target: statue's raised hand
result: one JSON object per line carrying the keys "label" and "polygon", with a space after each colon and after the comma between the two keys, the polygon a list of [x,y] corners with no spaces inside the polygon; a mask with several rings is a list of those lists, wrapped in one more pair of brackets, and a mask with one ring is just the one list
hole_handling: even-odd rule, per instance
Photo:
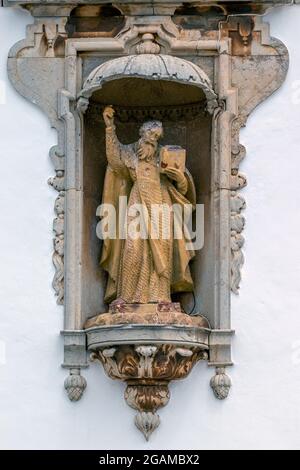
{"label": "statue's raised hand", "polygon": [[103,117],[106,127],[112,127],[114,124],[114,116],[115,112],[112,106],[106,106],[103,112]]}

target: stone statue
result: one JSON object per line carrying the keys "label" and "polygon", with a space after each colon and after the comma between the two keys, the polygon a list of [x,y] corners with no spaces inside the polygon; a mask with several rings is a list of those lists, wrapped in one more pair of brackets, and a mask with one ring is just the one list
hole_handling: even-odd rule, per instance
{"label": "stone statue", "polygon": [[[113,204],[118,214],[120,197],[125,195],[128,199],[128,209],[134,204],[142,204],[151,219],[153,205],[166,205],[170,209],[174,204],[181,206],[187,205],[195,207],[195,190],[192,177],[185,167],[165,165],[161,162],[163,150],[181,149],[177,147],[161,147],[158,142],[163,135],[162,123],[158,121],[145,122],[140,129],[140,139],[135,143],[128,145],[124,145],[119,142],[114,121],[114,109],[110,106],[105,108],[103,115],[106,128],[106,149],[108,164],[104,185],[103,198],[103,204]],[[124,239],[104,239],[103,246],[101,265],[108,274],[108,282],[105,297],[105,302],[121,301],[127,304],[151,304],[155,303],[166,304],[171,303],[171,293],[193,291],[193,282],[189,267],[189,262],[194,256],[194,251],[186,249],[186,236],[175,238],[172,220],[168,219],[170,226],[170,236],[164,237],[162,231],[162,223],[160,219],[155,238],[150,232],[147,239],[140,238],[134,239],[128,237]],[[124,222],[127,226],[135,218],[128,211]]]}

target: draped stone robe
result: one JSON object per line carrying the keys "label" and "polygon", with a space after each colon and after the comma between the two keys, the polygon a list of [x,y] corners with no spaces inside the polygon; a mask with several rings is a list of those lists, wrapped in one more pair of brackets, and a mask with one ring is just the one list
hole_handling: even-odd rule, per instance
{"label": "draped stone robe", "polygon": [[[159,225],[159,236],[151,237],[151,232],[147,239],[140,238],[134,239],[129,236],[125,239],[119,239],[119,228],[117,227],[116,239],[104,239],[100,266],[108,272],[108,281],[104,302],[109,303],[118,298],[122,299],[127,303],[145,303],[171,302],[171,292],[187,292],[193,290],[193,283],[189,267],[189,263],[195,253],[186,249],[186,238],[174,239],[173,220],[171,216],[170,221],[170,237],[165,239],[162,235],[162,219]],[[103,191],[103,204],[113,204],[116,210],[117,220],[119,216],[119,196],[126,196],[128,200],[128,208],[134,204],[142,204],[146,207],[150,218],[152,204],[180,205],[191,204],[195,205],[195,191],[192,178],[187,170],[185,175],[188,183],[188,192],[183,196],[176,187],[176,183],[160,172],[159,153],[159,148],[151,162],[139,159],[137,154],[138,143],[124,145],[119,142],[114,127],[106,128],[106,149],[108,162]],[[125,222],[127,229],[135,217],[127,214]]]}

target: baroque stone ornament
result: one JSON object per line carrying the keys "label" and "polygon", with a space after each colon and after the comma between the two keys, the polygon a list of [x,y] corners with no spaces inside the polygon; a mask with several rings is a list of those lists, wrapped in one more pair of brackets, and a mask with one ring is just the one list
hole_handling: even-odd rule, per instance
{"label": "baroque stone ornament", "polygon": [[158,427],[160,423],[160,419],[159,416],[153,413],[145,412],[141,412],[136,416],[135,421],[137,427],[144,435],[147,441],[148,441],[150,437],[154,430]]}
{"label": "baroque stone ornament", "polygon": [[[232,335],[230,306],[231,292],[238,293],[244,259],[243,251],[246,203],[242,191],[248,182],[241,170],[246,151],[239,141],[239,133],[253,109],[282,85],[288,69],[288,51],[278,39],[271,37],[263,15],[274,6],[290,4],[289,0],[240,0],[188,2],[119,0],[117,4],[108,4],[103,0],[2,0],[5,7],[20,6],[30,12],[33,18],[26,32],[26,37],[11,48],[8,59],[8,75],[15,89],[23,96],[41,108],[57,132],[57,144],[49,151],[55,172],[48,182],[57,192],[55,203],[53,263],[55,267],[53,286],[58,302],[64,309],[64,367],[70,371],[64,386],[71,401],[79,400],[87,385],[81,373],[88,364],[87,353],[102,364],[109,377],[126,383],[125,400],[137,411],[136,426],[148,440],[159,424],[158,410],[169,402],[169,383],[187,376],[197,361],[204,360],[217,371],[210,384],[217,399],[227,398],[232,383],[225,369],[232,365],[231,352]],[[130,228],[136,217],[125,213],[118,236],[99,240],[98,227],[105,218],[101,201],[112,206],[118,215],[122,212],[119,197],[127,198],[129,208],[142,202],[147,208],[154,203],[182,207],[189,205],[192,220],[203,219],[202,230],[193,230],[193,223],[180,241],[166,218],[171,236],[164,240],[162,220],[158,218],[157,237],[132,241],[120,236],[124,228]],[[187,245],[192,240],[193,250]],[[139,222],[145,222],[145,213]]]}
{"label": "baroque stone ornament", "polygon": [[161,48],[160,47],[156,42],[155,44],[155,38],[153,34],[151,33],[146,33],[142,36],[142,40],[141,43],[137,45],[136,50],[137,54],[159,54]]}
{"label": "baroque stone ornament", "polygon": [[53,287],[57,296],[57,303],[62,306],[64,298],[64,212],[65,194],[62,190],[58,196],[55,203],[55,212],[57,216],[54,221],[53,225],[53,229],[55,233],[54,246],[53,263],[55,267],[56,272],[53,281]]}
{"label": "baroque stone ornament", "polygon": [[230,377],[226,374],[225,369],[226,368],[216,368],[216,372],[215,376],[212,377],[210,384],[217,399],[222,400],[223,400],[228,397],[231,386],[232,385]]}
{"label": "baroque stone ornament", "polygon": [[157,414],[157,410],[165,405],[169,402],[170,396],[168,385],[171,380],[183,379],[188,375],[198,360],[207,360],[208,356],[208,352],[202,348],[196,347],[187,347],[167,344],[159,345],[152,345],[148,344],[136,346],[127,345],[105,349],[92,353],[92,360],[97,360],[102,364],[108,376],[113,379],[119,379],[127,382],[127,387],[125,391],[125,399],[129,406],[138,411],[135,419],[135,423],[137,427],[144,435],[147,440],[154,431],[160,424],[160,419]]}
{"label": "baroque stone ornament", "polygon": [[87,385],[85,378],[80,375],[80,370],[76,369],[74,369],[70,371],[70,375],[66,378],[64,385],[65,388],[69,397],[70,401],[78,401],[81,397]]}

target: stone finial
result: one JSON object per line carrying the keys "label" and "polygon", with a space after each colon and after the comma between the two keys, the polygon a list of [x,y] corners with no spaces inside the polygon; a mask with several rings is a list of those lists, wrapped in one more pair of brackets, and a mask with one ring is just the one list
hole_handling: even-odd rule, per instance
{"label": "stone finial", "polygon": [[213,390],[215,397],[220,400],[226,399],[228,397],[230,389],[232,384],[231,379],[226,373],[225,368],[216,368],[216,373],[212,378],[210,382],[210,385]]}
{"label": "stone finial", "polygon": [[67,392],[70,401],[79,401],[82,396],[84,391],[86,388],[87,384],[86,380],[80,373],[80,369],[70,369],[70,374],[66,379],[64,383],[64,386]]}
{"label": "stone finial", "polygon": [[135,419],[135,423],[137,427],[144,435],[146,440],[148,441],[151,435],[158,427],[160,423],[160,418],[156,413],[150,412],[140,412],[136,415]]}

